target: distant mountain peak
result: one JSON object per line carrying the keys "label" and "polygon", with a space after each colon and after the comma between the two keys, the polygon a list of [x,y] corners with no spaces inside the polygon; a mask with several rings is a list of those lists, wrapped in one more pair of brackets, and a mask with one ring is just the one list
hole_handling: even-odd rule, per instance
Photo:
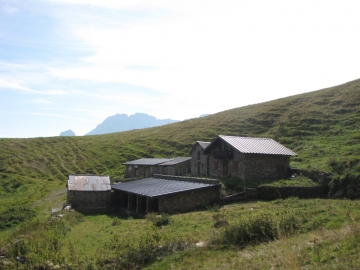
{"label": "distant mountain peak", "polygon": [[61,132],[59,136],[76,136],[76,135],[70,128],[69,130]]}
{"label": "distant mountain peak", "polygon": [[108,117],[100,124],[94,129],[85,135],[95,135],[111,133],[118,132],[126,131],[135,129],[139,129],[152,127],[164,125],[172,123],[178,122],[178,120],[165,119],[161,120],[147,114],[143,113],[136,113],[132,115],[122,114],[117,114]]}

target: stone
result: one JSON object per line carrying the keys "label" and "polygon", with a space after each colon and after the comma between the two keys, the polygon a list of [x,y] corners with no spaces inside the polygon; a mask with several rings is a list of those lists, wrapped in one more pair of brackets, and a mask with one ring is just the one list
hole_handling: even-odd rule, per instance
{"label": "stone", "polygon": [[200,242],[196,243],[196,246],[202,248],[203,248],[207,246],[207,243],[202,241],[203,242]]}
{"label": "stone", "polygon": [[24,256],[22,255],[20,255],[16,257],[16,260],[21,263],[25,263],[28,259]]}

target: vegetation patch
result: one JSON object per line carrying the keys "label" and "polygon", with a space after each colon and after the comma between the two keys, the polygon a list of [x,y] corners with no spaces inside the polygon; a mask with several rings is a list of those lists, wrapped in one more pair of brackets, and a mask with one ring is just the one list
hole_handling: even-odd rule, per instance
{"label": "vegetation patch", "polygon": [[23,222],[25,222],[31,220],[36,214],[34,210],[28,207],[24,206],[12,206],[14,207],[10,207],[5,211],[0,214],[0,230],[2,230],[10,228],[15,226]]}

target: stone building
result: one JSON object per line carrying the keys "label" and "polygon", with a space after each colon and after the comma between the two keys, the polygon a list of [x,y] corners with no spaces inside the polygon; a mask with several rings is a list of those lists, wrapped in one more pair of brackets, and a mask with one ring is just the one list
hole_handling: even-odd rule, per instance
{"label": "stone building", "polygon": [[159,164],[169,161],[173,160],[172,159],[166,158],[141,158],[143,159],[139,159],[123,163],[126,167],[125,178],[144,178],[152,176],[156,171],[156,166]]}
{"label": "stone building", "polygon": [[208,170],[209,172],[208,163],[208,156],[204,154],[204,150],[210,143],[211,142],[207,142],[197,141],[190,151],[191,159],[191,175],[194,176],[208,176]]}
{"label": "stone building", "polygon": [[104,208],[108,207],[111,203],[111,191],[110,180],[109,176],[95,175],[69,175],[67,185],[67,203],[72,205],[71,206],[78,209],[93,208]]}
{"label": "stone building", "polygon": [[220,199],[220,183],[215,180],[204,180],[193,178],[185,178],[173,176],[154,175],[154,177],[118,183],[112,185],[114,203],[121,207],[137,213],[146,214],[150,212],[160,212],[171,213],[188,211],[200,206],[205,206]]}
{"label": "stone building", "polygon": [[155,173],[173,175],[185,175],[190,173],[191,161],[191,157],[180,157],[176,158],[144,158],[136,160],[123,163],[126,167],[125,178],[144,178],[151,177]]}
{"label": "stone building", "polygon": [[283,177],[287,174],[289,167],[291,156],[296,156],[297,154],[274,140],[269,138],[261,138],[241,137],[220,135],[213,140],[209,146],[205,149],[204,154],[208,155],[209,175],[216,178],[223,177],[239,178],[245,181],[263,179],[275,179]]}
{"label": "stone building", "polygon": [[174,159],[157,165],[156,168],[156,173],[159,174],[178,176],[190,175],[191,165],[191,157],[179,157]]}

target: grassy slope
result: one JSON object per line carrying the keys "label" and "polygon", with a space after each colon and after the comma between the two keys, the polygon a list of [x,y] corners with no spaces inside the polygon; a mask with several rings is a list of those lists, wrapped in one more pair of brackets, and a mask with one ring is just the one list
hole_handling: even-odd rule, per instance
{"label": "grassy slope", "polygon": [[[211,140],[219,134],[247,136],[263,136],[274,138],[300,155],[292,160],[292,165],[303,168],[312,167],[328,170],[327,161],[330,156],[359,163],[360,155],[360,79],[340,86],[268,102],[230,110],[202,118],[190,120],[160,127],[105,135],[82,137],[64,137],[21,139],[0,139],[0,212],[12,205],[34,205],[44,212],[65,198],[62,193],[53,195],[52,191],[64,188],[68,173],[86,173],[109,174],[112,179],[122,178],[124,171],[122,162],[143,157],[186,156],[196,140]],[[310,232],[268,243],[247,247],[243,250],[233,249],[220,250],[214,249],[198,249],[175,253],[152,265],[151,269],[168,269],[169,265],[177,269],[202,268],[219,268],[228,269],[235,268],[239,265],[249,269],[274,268],[294,269],[299,268],[316,268],[327,269],[331,267],[340,269],[344,265],[355,268],[360,265],[356,255],[359,247],[355,239],[359,239],[359,223],[358,202],[334,201],[323,202],[315,200],[309,201],[293,201],[296,205],[289,205],[288,201],[276,203],[249,203],[242,205],[228,206],[227,215],[230,225],[232,217],[241,216],[250,209],[266,209],[277,214],[277,207],[288,209],[301,208],[309,212],[307,224],[314,224],[315,228],[310,228]],[[151,225],[145,220],[128,220],[120,216],[120,225],[113,225],[114,217],[107,215],[89,215],[71,230],[63,240],[62,254],[67,255],[74,249],[81,260],[93,254],[106,254],[115,234],[121,238],[130,239],[127,233],[147,230]],[[167,236],[185,238],[192,243],[207,239],[213,232],[211,214],[207,210],[172,216],[174,222],[164,228]],[[2,240],[11,235],[12,230],[1,231]],[[286,252],[285,256],[273,256]]]}
{"label": "grassy slope", "polygon": [[300,155],[292,159],[292,165],[299,167],[316,167],[327,171],[327,159],[332,156],[359,161],[360,153],[360,135],[358,131],[360,127],[360,79],[339,86],[267,102],[234,109],[208,116],[159,127],[104,135],[80,137],[59,137],[24,139],[0,139],[0,209],[16,203],[21,204],[36,200],[48,192],[64,187],[68,173],[86,173],[109,174],[112,179],[122,178],[124,171],[123,162],[134,159],[145,157],[169,157],[187,155],[196,140],[210,141],[216,136],[220,134],[243,136],[272,137],[298,153]]}

